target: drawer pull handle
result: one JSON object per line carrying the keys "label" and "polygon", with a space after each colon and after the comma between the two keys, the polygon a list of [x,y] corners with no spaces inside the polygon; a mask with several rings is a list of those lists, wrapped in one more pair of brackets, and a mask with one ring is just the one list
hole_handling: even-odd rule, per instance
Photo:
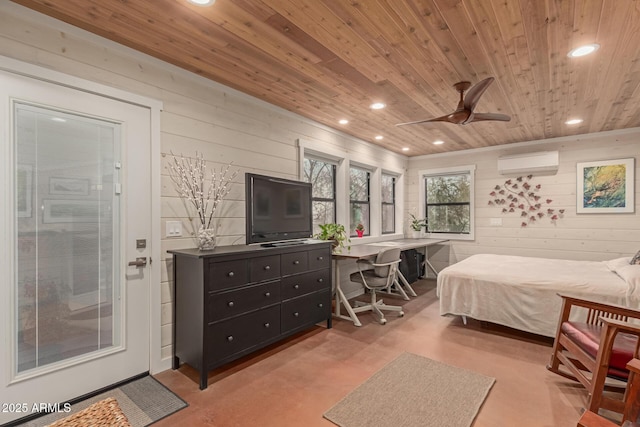
{"label": "drawer pull handle", "polygon": [[270,327],[270,323],[265,323],[264,326],[265,328],[269,328]]}
{"label": "drawer pull handle", "polygon": [[270,297],[271,296],[270,292],[266,292],[265,295],[266,297]]}
{"label": "drawer pull handle", "polygon": [[268,265],[264,267],[264,270],[268,271],[269,270],[272,268]]}
{"label": "drawer pull handle", "polygon": [[317,259],[320,261],[322,261],[324,259],[323,256],[319,256]]}
{"label": "drawer pull handle", "polygon": [[295,312],[294,314],[293,312],[294,317],[299,317],[299,312]]}
{"label": "drawer pull handle", "polygon": [[227,274],[229,276],[227,277],[232,277],[234,276],[234,272],[232,271]]}
{"label": "drawer pull handle", "polygon": [[319,278],[318,281],[318,282],[322,283],[323,282],[323,278]]}
{"label": "drawer pull handle", "polygon": [[227,339],[228,342],[234,341],[232,340],[234,339],[233,336],[228,336]]}
{"label": "drawer pull handle", "polygon": [[323,306],[322,302],[321,304],[320,302],[318,305],[319,308],[322,308]]}
{"label": "drawer pull handle", "polygon": [[300,288],[300,285],[299,284],[295,284],[293,287],[295,288],[293,289],[297,289],[296,290]]}
{"label": "drawer pull handle", "polygon": [[227,303],[228,307],[232,307],[234,306],[234,302],[232,301],[231,301]]}
{"label": "drawer pull handle", "polygon": [[296,260],[292,263],[295,265],[299,265],[300,263],[300,261],[298,260]]}

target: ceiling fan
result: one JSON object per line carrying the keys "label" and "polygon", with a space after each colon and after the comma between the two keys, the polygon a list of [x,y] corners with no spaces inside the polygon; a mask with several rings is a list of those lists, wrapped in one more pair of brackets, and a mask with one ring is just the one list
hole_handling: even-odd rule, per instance
{"label": "ceiling fan", "polygon": [[[481,81],[469,89],[472,83],[465,81],[456,83],[452,86],[460,93],[460,100],[455,111],[447,115],[435,118],[396,124],[396,126],[400,126],[430,122],[447,122],[455,124],[465,125],[472,122],[481,121],[510,121],[510,116],[504,114],[494,113],[474,113],[474,109],[482,96],[490,84],[495,80],[492,76]],[[468,88],[469,90],[465,97],[464,93]]]}

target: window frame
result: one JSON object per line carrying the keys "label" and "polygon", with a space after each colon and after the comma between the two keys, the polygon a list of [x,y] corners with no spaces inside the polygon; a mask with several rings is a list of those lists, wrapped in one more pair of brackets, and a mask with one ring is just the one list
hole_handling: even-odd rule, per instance
{"label": "window frame", "polygon": [[435,176],[469,174],[469,234],[457,233],[432,233],[427,230],[426,235],[427,238],[433,238],[453,240],[475,240],[475,173],[476,165],[464,165],[459,166],[444,168],[422,170],[418,172],[419,192],[419,207],[418,218],[426,218],[426,178]]}
{"label": "window frame", "polygon": [[[380,186],[381,192],[381,199],[380,228],[381,235],[395,234],[396,226],[396,215],[397,211],[396,198],[396,188],[397,176],[393,174],[382,171],[381,176],[381,182]],[[382,184],[385,176],[392,178],[392,202],[385,202],[382,197]],[[384,207],[389,205],[393,206],[392,212],[393,216],[392,220],[393,226],[392,231],[385,232],[383,229],[384,219],[383,217],[384,213]]]}
{"label": "window frame", "polygon": [[[303,180],[304,176],[304,158],[313,158],[336,165],[336,223],[350,227],[349,178],[349,166],[364,168],[370,172],[370,216],[369,235],[359,238],[351,239],[351,245],[357,245],[395,239],[402,239],[406,236],[402,231],[406,225],[403,220],[405,194],[406,166],[399,164],[395,167],[389,167],[389,156],[398,156],[393,153],[388,153],[384,150],[376,147],[367,147],[367,153],[358,152],[358,161],[352,160],[350,152],[339,148],[334,145],[319,141],[302,139],[297,139],[298,151],[298,179]],[[381,232],[381,190],[380,185],[382,172],[396,177],[395,202],[395,234],[383,234]]]}
{"label": "window frame", "polygon": [[349,190],[349,202],[348,206],[349,214],[348,218],[350,231],[349,232],[351,238],[357,236],[355,229],[356,224],[351,224],[351,209],[354,204],[368,206],[368,216],[367,221],[368,227],[365,227],[364,236],[370,236],[371,234],[372,223],[371,200],[371,191],[372,171],[359,165],[351,163],[349,166],[349,189],[351,185],[351,172],[353,169],[365,172],[367,174],[366,191],[366,201],[362,200],[357,200],[351,199],[351,193]]}
{"label": "window frame", "polygon": [[333,190],[333,198],[326,198],[314,197],[312,191],[312,210],[313,208],[313,202],[333,202],[333,222],[336,222],[337,214],[337,177],[338,165],[333,161],[326,159],[320,158],[316,156],[312,155],[304,155],[302,163],[302,177],[304,182],[304,161],[307,159],[325,163],[331,166],[333,174],[332,178]]}

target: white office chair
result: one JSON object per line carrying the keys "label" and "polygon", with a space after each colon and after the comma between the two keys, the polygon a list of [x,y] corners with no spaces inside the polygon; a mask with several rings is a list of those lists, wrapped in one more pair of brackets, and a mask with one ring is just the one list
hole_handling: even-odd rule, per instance
{"label": "white office chair", "polygon": [[350,275],[350,280],[354,282],[361,283],[371,294],[371,303],[356,302],[356,306],[352,309],[356,313],[371,310],[379,316],[379,322],[384,325],[386,321],[382,310],[395,311],[402,317],[404,314],[401,306],[393,306],[387,305],[381,300],[376,300],[376,291],[387,290],[395,283],[400,259],[400,248],[391,248],[380,251],[377,255],[375,261],[363,259],[358,259],[357,264],[359,271]]}

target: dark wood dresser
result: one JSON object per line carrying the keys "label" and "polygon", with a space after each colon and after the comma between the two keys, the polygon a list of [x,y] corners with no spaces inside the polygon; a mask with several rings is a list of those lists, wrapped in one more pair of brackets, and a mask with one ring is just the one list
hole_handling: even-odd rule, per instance
{"label": "dark wood dresser", "polygon": [[213,369],[325,320],[331,328],[331,243],[319,241],[290,246],[270,247],[236,245],[218,247],[211,251],[201,251],[197,249],[171,250],[175,285],[173,336],[173,369],[177,369],[181,363],[187,363],[198,370],[200,375],[200,389],[206,389],[208,372]]}

